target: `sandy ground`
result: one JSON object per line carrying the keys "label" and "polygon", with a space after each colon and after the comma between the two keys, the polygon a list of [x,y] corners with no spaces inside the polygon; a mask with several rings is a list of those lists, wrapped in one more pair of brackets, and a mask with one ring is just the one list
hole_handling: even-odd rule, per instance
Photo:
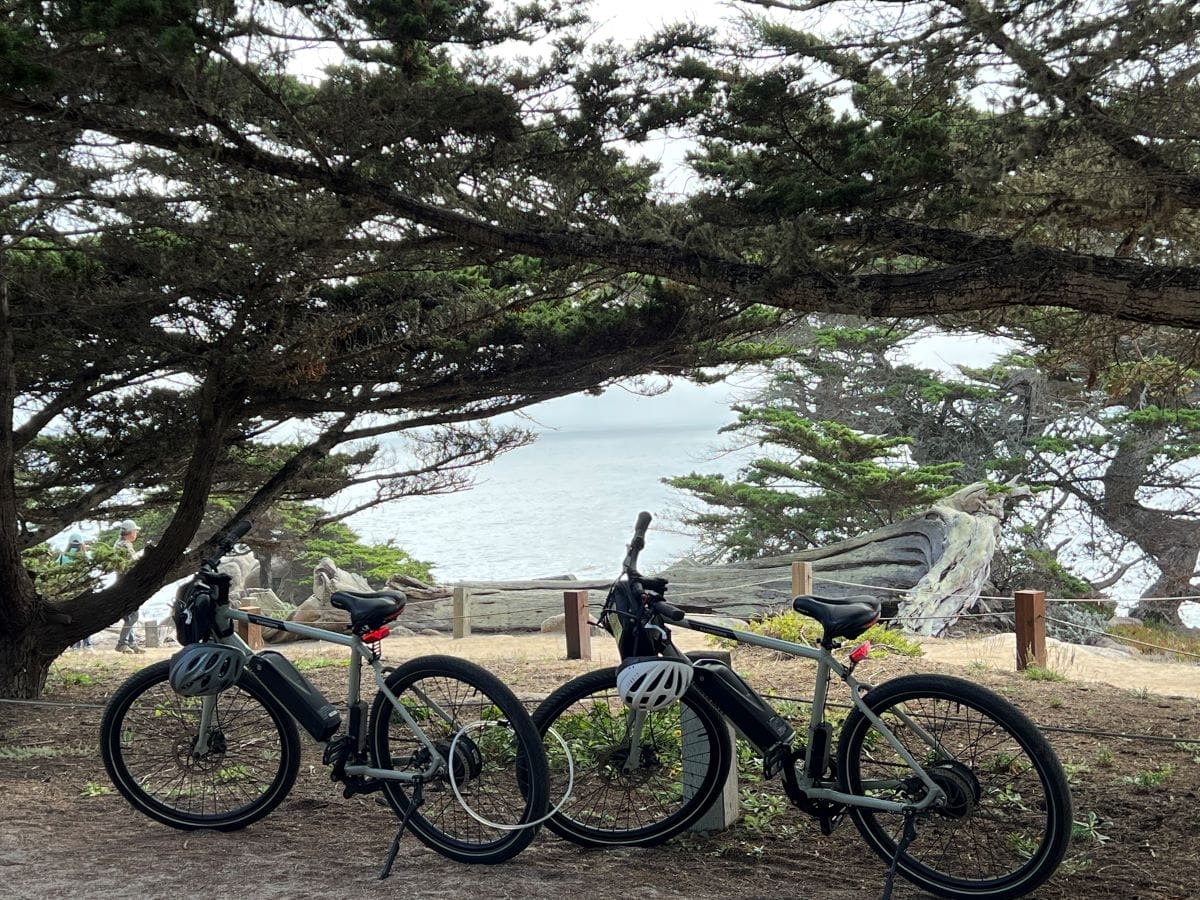
{"label": "sandy ground", "polygon": [[[1132,656],[1120,650],[1071,644],[1047,638],[1047,667],[1073,681],[1102,683],[1137,691],[1143,690],[1162,695],[1200,698],[1200,666],[1147,658],[1140,653]],[[946,663],[970,667],[981,665],[1004,671],[1015,670],[1015,634],[1003,633],[981,638],[948,640],[928,639],[922,642],[926,660],[932,663]]]}

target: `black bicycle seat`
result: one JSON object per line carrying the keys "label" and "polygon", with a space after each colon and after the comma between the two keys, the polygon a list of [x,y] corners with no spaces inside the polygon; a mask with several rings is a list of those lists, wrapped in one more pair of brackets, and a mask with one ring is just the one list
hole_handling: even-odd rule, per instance
{"label": "black bicycle seat", "polygon": [[880,602],[870,595],[860,595],[842,598],[820,598],[804,595],[793,598],[793,609],[814,619],[822,625],[827,638],[854,638],[861,634],[878,620],[880,613]]}
{"label": "black bicycle seat", "polygon": [[339,591],[333,593],[329,600],[332,606],[350,613],[352,630],[359,632],[375,630],[401,613],[406,605],[407,597],[402,591],[359,592]]}

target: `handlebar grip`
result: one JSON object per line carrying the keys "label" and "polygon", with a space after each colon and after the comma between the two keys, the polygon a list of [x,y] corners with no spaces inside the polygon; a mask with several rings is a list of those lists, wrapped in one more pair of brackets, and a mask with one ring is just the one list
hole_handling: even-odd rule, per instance
{"label": "handlebar grip", "polygon": [[639,538],[644,540],[644,537],[652,518],[651,514],[645,510],[639,513],[635,526],[634,532],[635,538]]}
{"label": "handlebar grip", "polygon": [[222,543],[231,546],[235,543],[248,532],[249,532],[253,524],[248,520],[243,520],[234,526],[232,530],[225,536]]}
{"label": "handlebar grip", "polygon": [[673,622],[681,622],[685,617],[685,612],[665,601],[655,601],[650,604],[652,609],[666,620]]}

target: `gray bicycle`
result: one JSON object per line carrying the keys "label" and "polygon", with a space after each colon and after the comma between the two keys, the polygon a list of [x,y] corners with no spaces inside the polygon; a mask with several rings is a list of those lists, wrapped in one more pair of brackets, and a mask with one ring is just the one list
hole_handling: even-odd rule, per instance
{"label": "gray bicycle", "polygon": [[[380,877],[387,877],[406,826],[434,850],[460,862],[497,863],[510,859],[530,843],[547,811],[547,764],[540,737],[518,697],[492,674],[467,660],[426,655],[389,670],[380,661],[379,644],[406,603],[400,592],[333,593],[331,604],[349,613],[351,635],[237,610],[229,602],[229,576],[218,572],[218,561],[251,526],[244,521],[220,544],[215,558],[206,559],[176,604],[175,619],[181,651],[134,674],[112,695],[101,722],[101,753],[107,772],[120,793],[140,812],[172,828],[234,831],[256,822],[278,806],[294,785],[302,755],[297,723],[324,748],[323,760],[347,797],[380,791],[402,821]],[[234,631],[238,620],[349,647],[345,730],[340,712],[282,653],[252,650]],[[370,705],[359,694],[363,665],[371,669],[378,692]]]}
{"label": "gray bicycle", "polygon": [[[840,602],[797,596],[792,606],[821,624],[824,634],[814,647],[693,620],[663,599],[667,581],[640,575],[635,568],[651,515],[641,513],[620,576],[609,594],[599,620],[618,639],[622,665],[583,674],[554,691],[534,712],[534,722],[544,734],[552,728],[568,742],[574,763],[574,793],[547,824],[555,833],[584,846],[657,845],[691,826],[713,804],[735,759],[725,719],[732,723],[761,758],[765,778],[779,777],[792,804],[816,818],[826,835],[848,814],[869,846],[889,864],[887,894],[895,872],[933,894],[954,898],[1015,898],[1029,893],[1051,876],[1067,851],[1072,825],[1072,801],[1062,766],[1041,733],[1025,715],[995,693],[963,679],[938,675],[904,675],[873,687],[853,678],[854,667],[870,652],[867,643],[852,649],[846,663],[833,655],[842,642],[855,639],[879,619],[879,603],[868,597]],[[818,671],[805,740],[797,742],[794,728],[760,694],[722,662],[685,655],[671,642],[671,625],[816,661]],[[847,686],[851,707],[836,738],[827,714],[828,686],[834,674]],[[561,793],[568,758],[550,749],[551,791]]]}

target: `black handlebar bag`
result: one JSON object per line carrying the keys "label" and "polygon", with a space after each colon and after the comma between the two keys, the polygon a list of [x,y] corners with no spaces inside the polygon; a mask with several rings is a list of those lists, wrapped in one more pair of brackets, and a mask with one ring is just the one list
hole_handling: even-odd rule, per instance
{"label": "black handlebar bag", "polygon": [[615,583],[609,592],[599,618],[600,623],[615,639],[622,659],[639,656],[654,656],[660,652],[660,648],[652,636],[643,625],[644,616],[640,600],[635,597],[629,583],[623,580]]}

